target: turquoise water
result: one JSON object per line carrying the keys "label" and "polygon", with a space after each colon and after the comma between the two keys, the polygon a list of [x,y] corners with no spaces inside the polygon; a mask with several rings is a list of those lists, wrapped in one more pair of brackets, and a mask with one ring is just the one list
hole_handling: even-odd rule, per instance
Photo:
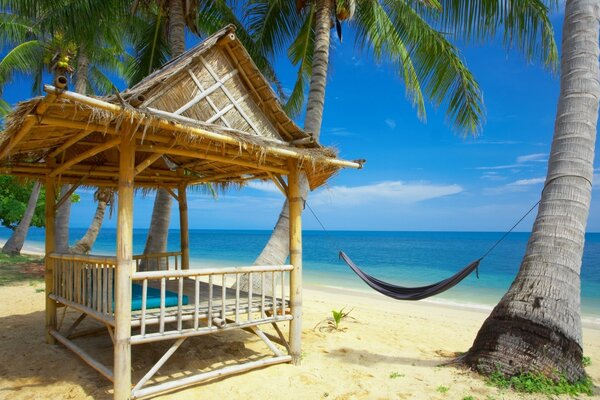
{"label": "turquoise water", "polygon": [[[369,273],[381,279],[410,286],[431,283],[447,277],[482,255],[502,234],[495,232],[389,232],[339,231],[331,232],[305,231],[304,236],[304,258],[305,282],[310,285],[332,286],[367,291],[371,290],[351,272],[337,257],[337,251],[341,248]],[[493,306],[506,291],[516,274],[527,243],[529,233],[513,233],[484,260],[480,267],[480,280],[473,275],[454,288],[434,298],[439,301],[479,306]],[[251,265],[271,233],[267,231],[190,230],[190,253],[192,266],[218,266]],[[582,310],[584,318],[600,322],[600,233],[587,233],[581,276],[582,280]],[[94,254],[114,254],[116,235],[115,229],[104,229],[94,248]],[[42,229],[31,229],[28,239],[28,246],[43,249],[44,233]],[[137,228],[134,232],[134,253],[142,253],[147,230]],[[179,231],[170,231],[169,250],[179,250]],[[71,229],[71,237],[76,238],[83,236],[85,229]],[[10,232],[2,227],[0,231],[0,238],[7,238]]]}

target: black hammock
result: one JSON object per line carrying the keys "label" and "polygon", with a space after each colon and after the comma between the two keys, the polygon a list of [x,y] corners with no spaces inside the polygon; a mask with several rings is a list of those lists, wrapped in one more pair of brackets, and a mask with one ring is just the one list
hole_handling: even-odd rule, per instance
{"label": "black hammock", "polygon": [[427,286],[415,287],[403,287],[384,282],[364,272],[342,251],[338,254],[354,272],[368,285],[373,289],[386,296],[399,300],[421,300],[441,293],[453,287],[474,271],[476,271],[478,278],[478,267],[483,257],[473,262],[449,278]]}

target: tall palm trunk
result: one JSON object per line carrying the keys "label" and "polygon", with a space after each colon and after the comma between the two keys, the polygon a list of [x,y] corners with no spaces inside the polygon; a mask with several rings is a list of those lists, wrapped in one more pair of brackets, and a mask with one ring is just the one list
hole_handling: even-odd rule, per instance
{"label": "tall palm trunk", "polygon": [[562,374],[573,382],[586,376],[582,364],[582,338],[580,312],[580,272],[587,220],[591,198],[594,153],[600,93],[599,70],[599,41],[600,3],[596,0],[567,0],[563,32],[560,91],[553,141],[548,166],[548,172],[538,213],[519,273],[509,290],[484,323],[465,359],[468,364],[486,374],[499,370],[506,375],[514,375],[524,371],[549,375]]}
{"label": "tall palm trunk", "polygon": [[[164,189],[158,189],[156,194],[153,211],[145,247],[144,254],[149,254],[166,252],[168,239],[168,232],[170,221],[172,201],[171,195]],[[185,49],[185,22],[183,10],[183,5],[181,0],[169,0],[169,12],[168,35],[169,43],[171,50],[171,55],[175,57],[183,53]],[[143,264],[139,266],[141,270],[155,269],[160,266]]]}
{"label": "tall palm trunk", "polygon": [[20,254],[20,252],[23,246],[34,215],[41,188],[41,183],[37,180],[33,186],[23,217],[9,239],[2,248],[2,252],[7,254],[16,255]]}
{"label": "tall palm trunk", "polygon": [[[61,253],[65,253],[69,251],[69,229],[71,205],[72,205],[71,201],[67,200],[56,210],[55,221],[55,251]],[[77,62],[77,72],[75,76],[75,92],[85,94],[87,86],[87,79],[89,64],[89,60],[84,51],[80,50]],[[59,198],[61,198],[71,189],[71,185],[63,185],[61,188]],[[66,71],[57,69],[55,72],[55,77],[66,73]]]}
{"label": "tall palm trunk", "polygon": [[77,254],[86,254],[90,252],[99,234],[103,221],[107,205],[112,195],[111,189],[102,188],[98,190],[96,195],[97,201],[97,207],[93,219],[84,236],[69,249],[69,252]]}
{"label": "tall palm trunk", "polygon": [[[304,129],[308,132],[318,141],[320,134],[324,109],[325,95],[329,62],[330,36],[330,24],[332,12],[332,5],[331,0],[317,0],[315,7],[315,46],[307,107],[304,124]],[[256,265],[279,265],[284,263],[289,254],[289,210],[287,199],[283,206],[274,229],[264,249],[255,261]],[[302,198],[306,200],[309,189],[305,176],[301,175],[301,187],[300,194]],[[247,289],[248,285],[247,280],[241,279],[241,289]],[[257,280],[252,285],[258,290],[260,284]]]}

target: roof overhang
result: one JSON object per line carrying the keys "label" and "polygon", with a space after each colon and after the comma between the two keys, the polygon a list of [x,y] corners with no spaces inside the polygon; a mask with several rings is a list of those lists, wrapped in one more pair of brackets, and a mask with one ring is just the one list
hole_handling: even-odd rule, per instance
{"label": "roof overhang", "polygon": [[191,185],[205,183],[226,184],[241,184],[252,179],[274,179],[288,174],[292,165],[298,165],[307,176],[311,189],[321,186],[341,168],[361,168],[363,162],[339,160],[332,149],[320,147],[303,148],[215,125],[199,122],[168,112],[137,108],[122,100],[119,104],[46,85],[46,96],[21,103],[7,119],[6,128],[0,139],[0,172],[35,179],[55,176],[63,183],[116,187],[118,183],[119,144],[125,140],[136,140],[136,167],[135,186],[144,188],[177,187],[182,184]]}

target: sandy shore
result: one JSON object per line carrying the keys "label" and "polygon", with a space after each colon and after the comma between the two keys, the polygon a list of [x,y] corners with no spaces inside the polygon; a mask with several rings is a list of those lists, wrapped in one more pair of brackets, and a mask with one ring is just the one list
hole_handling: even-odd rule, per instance
{"label": "sandy shore", "polygon": [[[466,351],[487,314],[483,311],[459,309],[423,303],[395,302],[384,298],[313,289],[305,290],[302,366],[279,365],[181,390],[158,398],[165,399],[363,399],[462,399],[467,396],[477,399],[547,399],[547,396],[526,396],[489,387],[473,372],[438,365],[457,353]],[[111,384],[62,346],[49,346],[44,343],[44,297],[41,284],[0,287],[0,399],[111,399]],[[161,371],[163,378],[167,375],[182,376],[201,369],[232,363],[236,359],[252,359],[268,354],[266,347],[252,335],[242,332],[224,332],[220,334],[188,340]],[[134,347],[134,380],[139,379],[166,350],[166,343]],[[593,359],[588,371],[596,384],[600,383],[600,330],[587,328],[584,330],[585,354]],[[81,339],[83,346],[98,355],[103,362],[110,366],[112,347],[107,335]],[[344,320],[340,331],[312,329],[315,325],[341,307],[352,308],[351,318]],[[76,318],[75,313],[67,313],[66,321]]]}

